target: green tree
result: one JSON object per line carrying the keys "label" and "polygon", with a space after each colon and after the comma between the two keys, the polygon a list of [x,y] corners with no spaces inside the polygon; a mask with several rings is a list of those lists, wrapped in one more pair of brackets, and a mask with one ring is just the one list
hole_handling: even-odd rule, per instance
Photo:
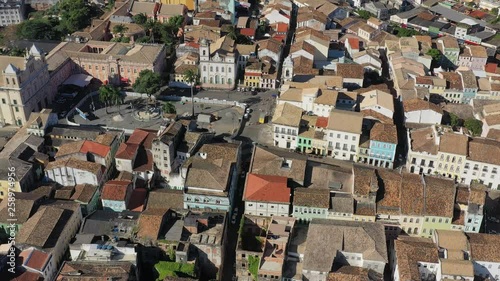
{"label": "green tree", "polygon": [[449,113],[450,117],[450,125],[453,127],[460,126],[461,124],[461,120],[457,115],[453,113]]}
{"label": "green tree", "polygon": [[191,116],[193,120],[195,115],[194,104],[194,86],[197,84],[198,80],[198,73],[196,70],[192,69],[188,69],[184,74],[184,79],[191,87],[191,97],[192,111],[192,115]]}
{"label": "green tree", "polygon": [[173,27],[177,30],[183,26],[185,19],[182,15],[175,15],[177,16],[170,17],[168,20],[167,24]]}
{"label": "green tree", "polygon": [[479,120],[472,118],[465,120],[464,126],[474,135],[472,136],[477,136],[481,135],[482,131],[482,127],[483,123]]}
{"label": "green tree", "polygon": [[143,25],[147,22],[148,18],[147,17],[144,13],[139,13],[141,14],[137,14],[132,17],[134,22],[137,24],[142,25]]}
{"label": "green tree", "polygon": [[17,33],[20,38],[25,39],[56,39],[56,34],[57,34],[51,21],[45,18],[39,18],[25,21],[18,25],[17,29]]}
{"label": "green tree", "polygon": [[113,32],[114,34],[118,34],[121,37],[123,37],[125,32],[128,30],[128,27],[123,24],[118,24],[113,27]]}
{"label": "green tree", "polygon": [[357,10],[358,15],[363,19],[367,20],[372,17],[374,17],[376,16],[371,13],[365,10]]}
{"label": "green tree", "polygon": [[116,87],[112,85],[104,85],[99,88],[99,100],[105,104],[105,109],[107,114],[108,112],[108,106],[112,104],[119,105],[122,103],[123,99],[119,89]]}
{"label": "green tree", "polygon": [[232,39],[235,40],[237,39],[238,35],[238,33],[234,25],[228,25],[226,28],[226,36],[227,36]]}
{"label": "green tree", "polygon": [[441,52],[437,49],[429,49],[427,53],[426,54],[432,57],[432,58],[435,62],[439,62],[441,58]]}
{"label": "green tree", "polygon": [[61,0],[57,5],[57,9],[59,13],[61,20],[60,28],[68,33],[72,33],[78,30],[82,29],[90,24],[91,18],[89,15],[91,11],[85,0]]}
{"label": "green tree", "polygon": [[174,104],[171,102],[167,102],[163,104],[162,107],[163,112],[169,114],[174,114],[176,113],[176,109]]}
{"label": "green tree", "polygon": [[147,94],[149,98],[150,97],[155,94],[160,90],[161,84],[161,78],[159,74],[152,71],[148,69],[145,69],[140,72],[138,77],[133,85],[133,87],[134,91]]}
{"label": "green tree", "polygon": [[395,29],[397,32],[396,36],[397,35],[399,37],[410,37],[416,35],[420,35],[420,33],[412,29],[405,28],[401,27],[396,27]]}
{"label": "green tree", "polygon": [[495,16],[499,16],[499,9],[495,7],[496,8],[491,9],[490,12],[491,14]]}

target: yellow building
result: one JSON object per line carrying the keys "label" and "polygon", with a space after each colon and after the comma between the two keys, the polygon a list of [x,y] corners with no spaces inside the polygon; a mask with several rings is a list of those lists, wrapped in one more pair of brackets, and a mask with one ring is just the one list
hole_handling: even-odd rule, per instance
{"label": "yellow building", "polygon": [[194,10],[195,6],[195,1],[193,0],[161,0],[161,3],[164,4],[177,4],[175,5],[184,4],[188,9],[189,10]]}
{"label": "yellow building", "polygon": [[255,87],[259,89],[262,76],[262,63],[256,59],[250,59],[247,64],[246,69],[245,67],[244,82],[245,87]]}

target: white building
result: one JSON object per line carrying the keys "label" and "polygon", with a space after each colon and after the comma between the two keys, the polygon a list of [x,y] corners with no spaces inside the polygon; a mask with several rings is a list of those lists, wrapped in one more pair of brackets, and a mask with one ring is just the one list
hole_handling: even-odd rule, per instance
{"label": "white building", "polygon": [[176,159],[176,149],[179,144],[184,133],[184,128],[181,122],[173,122],[163,131],[159,137],[153,140],[152,145],[153,159],[162,176],[164,177],[168,177],[170,173],[174,168],[173,166]]}
{"label": "white building", "polygon": [[420,174],[434,174],[437,167],[437,163],[438,159],[437,155],[439,146],[439,135],[434,125],[429,127],[408,131],[408,147],[406,168],[408,172]]}
{"label": "white building", "polygon": [[380,114],[392,120],[394,112],[394,105],[393,96],[386,92],[378,90],[372,90],[359,95],[360,102],[359,103],[361,113],[362,111],[370,110]]}
{"label": "white building", "polygon": [[[287,185],[287,177],[267,175],[262,175],[249,173],[246,179],[246,183],[243,198],[245,202],[245,214],[249,215],[266,216],[281,216],[288,217],[290,213],[291,190]],[[290,165],[292,164],[290,160]]]}
{"label": "white building", "polygon": [[328,155],[341,160],[345,160],[356,161],[356,155],[358,151],[360,138],[362,131],[362,125],[363,117],[362,113],[333,109],[329,116],[328,125],[325,131],[325,138],[328,142]]}
{"label": "white building", "polygon": [[236,42],[227,36],[225,36],[212,43],[208,42],[205,38],[200,44],[200,78],[201,86],[204,88],[209,88],[226,89],[230,90],[235,87],[237,70],[236,71],[237,65],[238,54],[236,50]]}
{"label": "white building", "polygon": [[273,127],[274,145],[278,147],[290,149],[295,149],[297,145],[297,138],[299,131],[300,124],[303,111],[302,108],[296,106],[287,102],[282,104],[277,105],[275,111],[272,121]]}
{"label": "white building", "polygon": [[19,255],[22,259],[22,267],[28,271],[33,272],[38,274],[45,280],[53,280],[58,270],[58,265],[54,263],[53,259],[52,254],[37,249],[33,247],[23,250]]}
{"label": "white building", "polygon": [[3,0],[0,4],[0,26],[7,26],[15,24],[19,24],[21,22],[25,19],[25,0]]}
{"label": "white building", "polygon": [[492,189],[496,190],[500,188],[500,156],[500,142],[495,140],[479,138],[475,138],[469,141],[468,150],[468,154],[465,161],[465,165],[460,176],[462,182],[470,185],[472,181],[478,181]]}
{"label": "white building", "polygon": [[396,281],[417,280],[427,280],[427,278],[434,280],[433,277],[435,277],[439,268],[439,259],[437,247],[431,239],[427,238],[410,238],[406,236],[401,236],[396,240],[394,240],[394,246],[390,248],[390,252],[392,280]]}
{"label": "white building", "polygon": [[50,162],[45,169],[45,176],[52,181],[56,182],[64,186],[73,186],[79,184],[89,184],[99,186],[102,184],[105,179],[104,175],[105,175],[106,168],[100,164],[71,158],[69,159],[63,159]]}
{"label": "white building", "polygon": [[44,108],[48,107],[56,94],[51,88],[49,82],[49,73],[44,54],[34,44],[24,57],[0,56],[0,118],[0,124],[11,124],[21,126],[25,124],[28,119],[31,112],[40,111]]}
{"label": "white building", "polygon": [[442,123],[443,110],[438,106],[430,102],[418,98],[403,101],[403,105],[405,118],[405,123],[426,124],[433,125],[438,124],[438,125]]}

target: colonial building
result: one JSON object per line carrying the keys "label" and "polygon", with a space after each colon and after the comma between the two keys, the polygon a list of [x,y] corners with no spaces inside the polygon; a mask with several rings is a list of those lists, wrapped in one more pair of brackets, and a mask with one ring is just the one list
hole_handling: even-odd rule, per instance
{"label": "colonial building", "polygon": [[20,126],[24,125],[29,118],[30,112],[37,112],[49,106],[55,96],[55,91],[50,87],[49,80],[49,73],[44,53],[34,45],[23,57],[0,56],[0,97],[1,101],[0,106],[0,124],[10,124]]}
{"label": "colonial building", "polygon": [[200,62],[199,66],[200,70],[200,80],[202,88],[232,89],[235,87],[236,79],[238,54],[235,41],[227,36],[225,36],[212,43],[207,41],[206,39],[201,41],[200,46]]}

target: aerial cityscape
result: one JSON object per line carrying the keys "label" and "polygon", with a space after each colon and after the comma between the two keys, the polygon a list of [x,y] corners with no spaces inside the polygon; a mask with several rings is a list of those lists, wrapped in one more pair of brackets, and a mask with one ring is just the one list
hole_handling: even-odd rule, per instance
{"label": "aerial cityscape", "polygon": [[123,0],[0,0],[0,281],[450,281],[500,281],[500,0]]}

